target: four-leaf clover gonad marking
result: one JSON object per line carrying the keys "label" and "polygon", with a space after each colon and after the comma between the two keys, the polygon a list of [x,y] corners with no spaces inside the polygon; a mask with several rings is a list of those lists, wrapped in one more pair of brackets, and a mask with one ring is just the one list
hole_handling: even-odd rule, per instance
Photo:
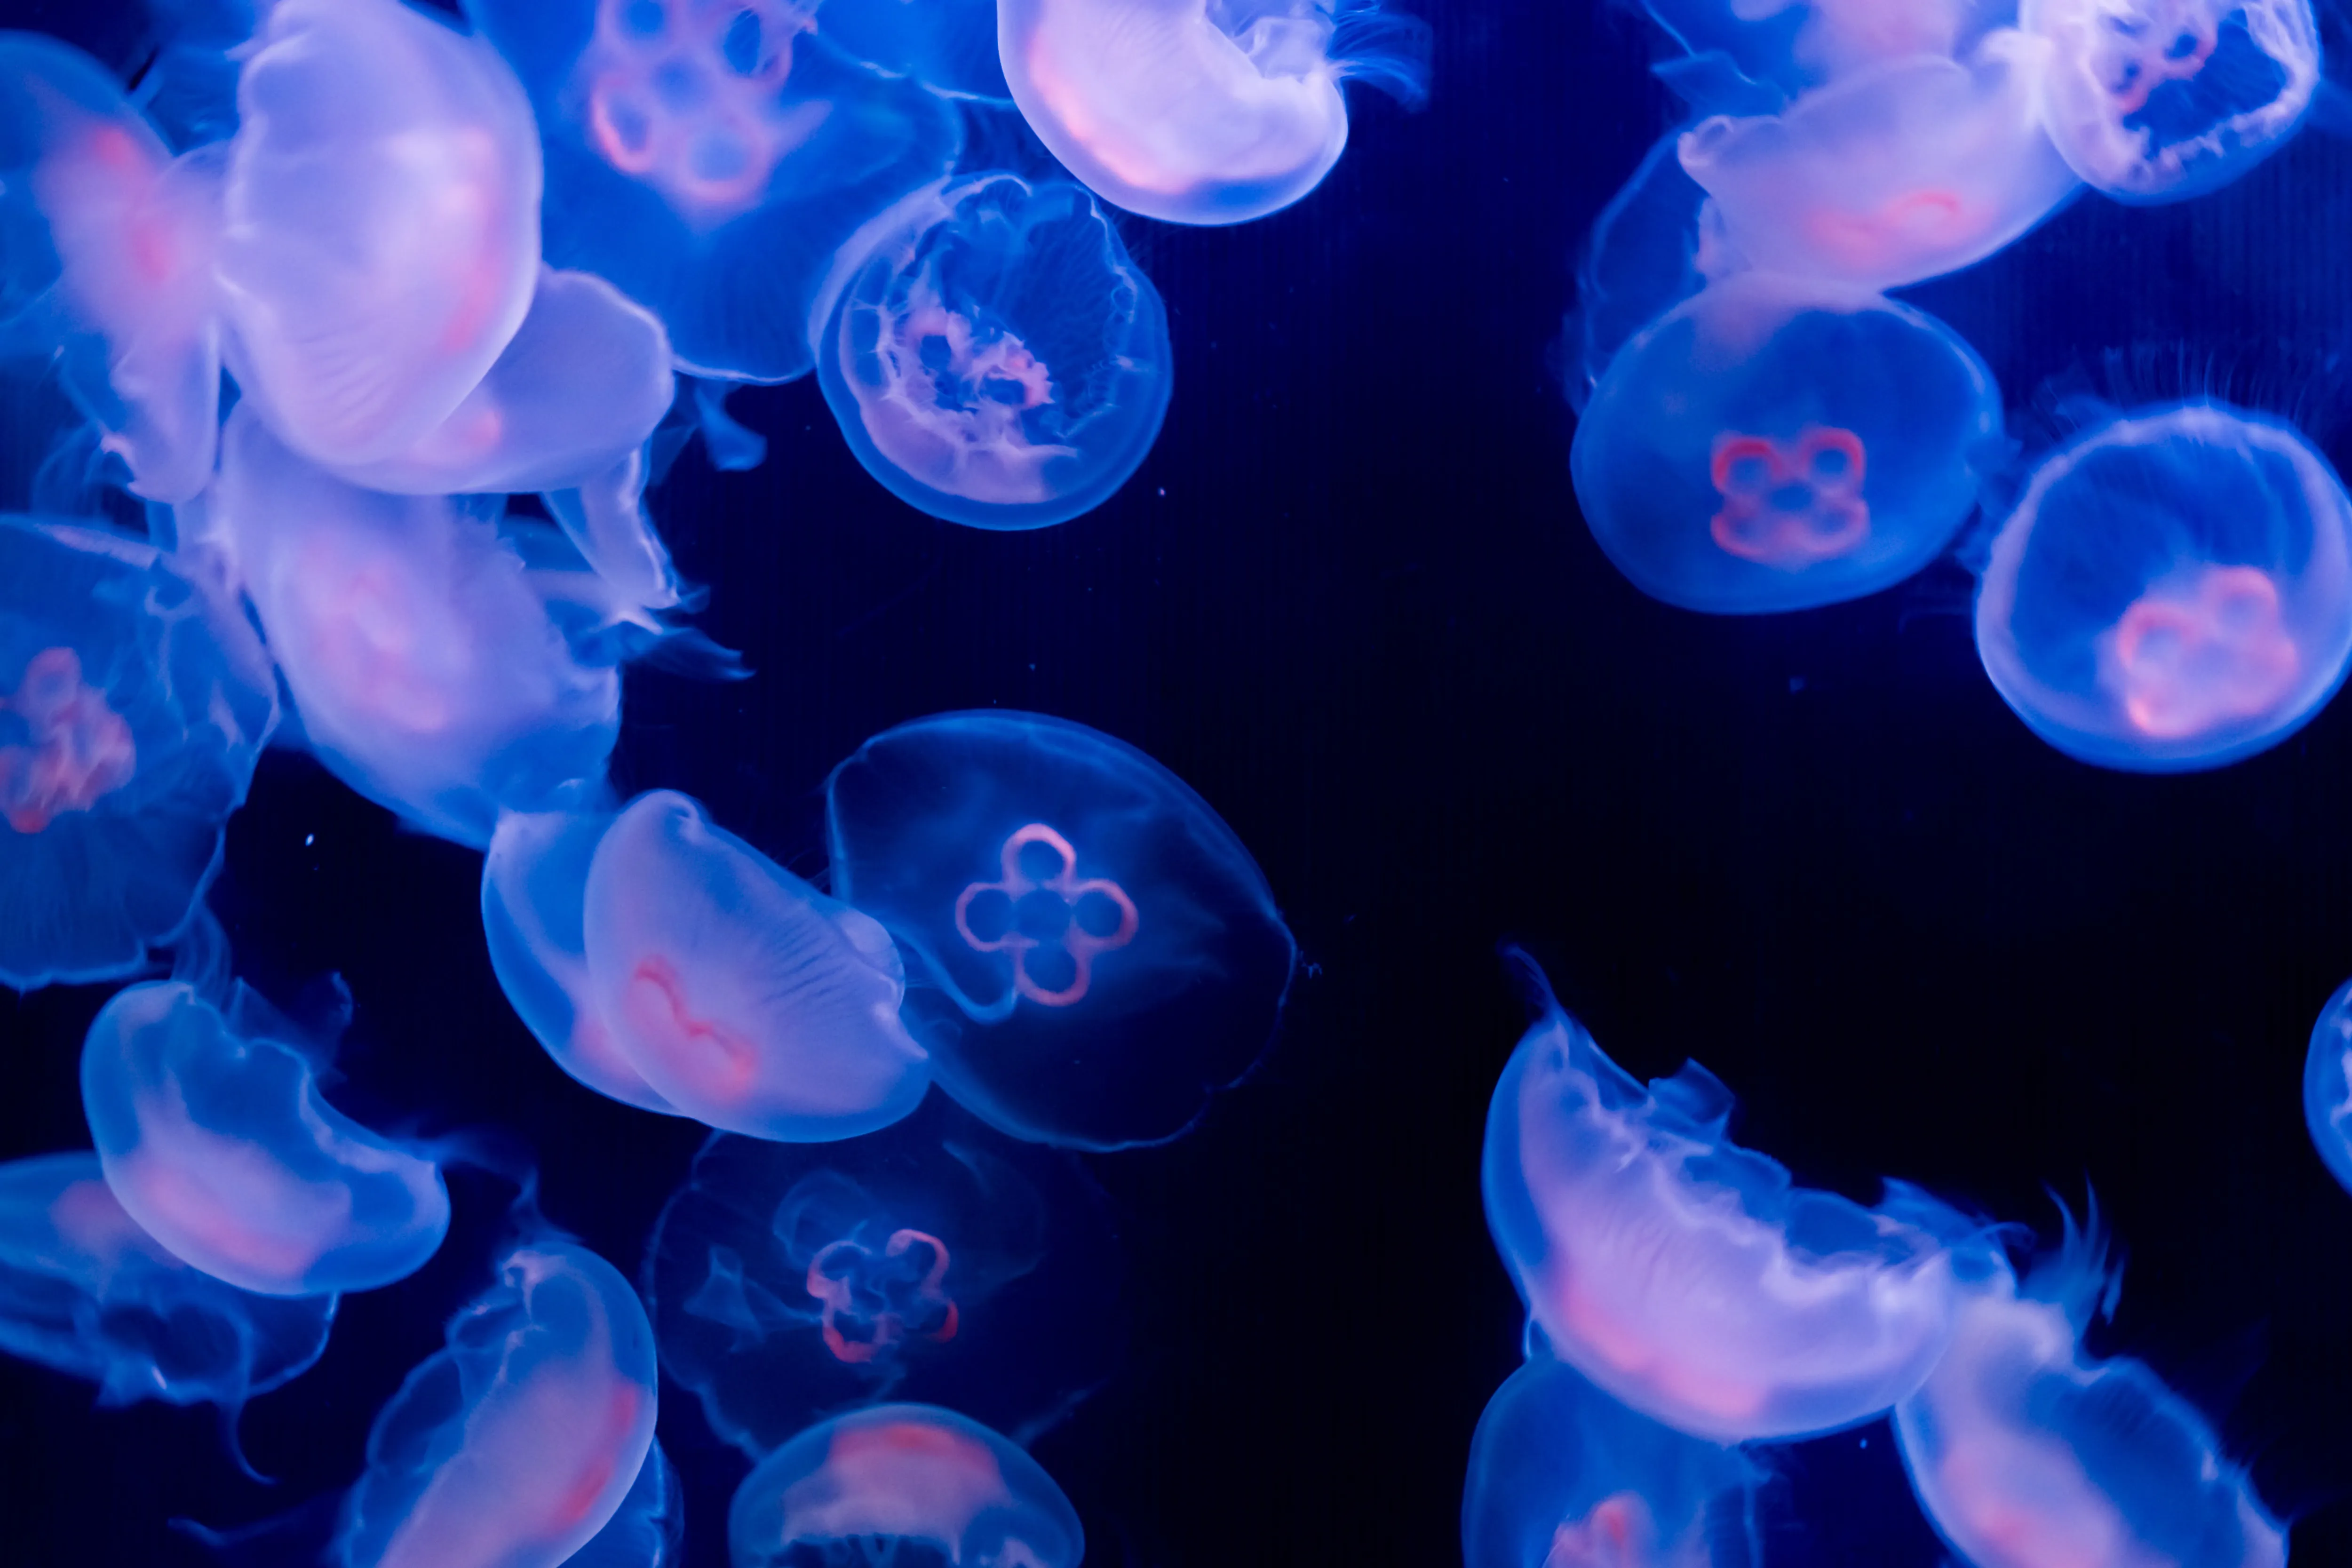
{"label": "four-leaf clover gonad marking", "polygon": [[[1012,953],[1016,994],[1046,1006],[1067,1006],[1084,998],[1089,987],[1094,956],[1131,942],[1140,921],[1134,903],[1118,884],[1106,879],[1078,879],[1076,852],[1067,839],[1050,826],[1033,823],[1013,832],[1001,850],[1002,879],[969,885],[957,899],[953,916],[958,932],[975,952]],[[1048,940],[1029,934],[1020,927],[1019,905],[1025,897],[1042,891],[1059,896],[1067,915],[1057,937]],[[1067,984],[1059,990],[1043,987],[1027,973],[1026,955],[1049,941],[1068,955],[1075,973]],[[971,905],[982,893],[1002,893],[1015,906],[1003,935],[984,939],[974,931],[968,918]],[[1076,905],[1090,894],[1108,899],[1119,911],[1118,924],[1108,933],[1090,932],[1076,919]],[[1020,866],[1022,851],[1030,845],[1047,845],[1060,857],[1060,869],[1042,881],[1029,877]]]}
{"label": "four-leaf clover gonad marking", "polygon": [[1862,498],[1867,454],[1857,435],[1844,429],[1808,426],[1790,443],[1736,432],[1718,437],[1714,449],[1710,477],[1725,503],[1711,521],[1712,538],[1727,553],[1770,567],[1792,571],[1852,552],[1869,534],[1869,509]]}

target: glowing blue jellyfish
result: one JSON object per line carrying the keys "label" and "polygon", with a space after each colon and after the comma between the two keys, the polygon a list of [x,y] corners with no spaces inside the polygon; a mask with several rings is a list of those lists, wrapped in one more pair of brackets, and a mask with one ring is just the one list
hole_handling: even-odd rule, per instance
{"label": "glowing blue jellyfish", "polygon": [[1213,226],[1248,221],[1288,206],[1314,189],[1340,158],[1349,128],[1340,80],[1360,76],[1412,105],[1426,93],[1426,34],[1415,23],[1361,6],[1341,10],[1322,0],[1003,0],[998,8],[1000,57],[1013,99],[1033,131],[1059,161],[1097,195],[1123,209],[1171,222]]}
{"label": "glowing blue jellyfish", "polygon": [[651,1448],[656,1409],[656,1373],[652,1331],[630,1285],[609,1263],[573,1243],[551,1238],[517,1246],[499,1261],[497,1282],[450,1321],[446,1346],[416,1366],[376,1418],[368,1441],[368,1468],[345,1500],[331,1559],[336,1568],[556,1568],[600,1533],[628,1497]]}
{"label": "glowing blue jellyfish", "polygon": [[657,1440],[648,1449],[636,1479],[603,1530],[564,1562],[566,1568],[677,1568],[684,1560],[684,1501],[678,1476]]}
{"label": "glowing blue jellyfish", "polygon": [[2312,1031],[2305,1071],[2304,1098],[2306,1121],[2316,1152],[2339,1182],[2352,1193],[2352,983],[2348,983],[2329,998]]}
{"label": "glowing blue jellyfish", "polygon": [[724,1130],[786,1141],[825,1141],[868,1132],[904,1117],[918,1105],[929,1082],[927,1057],[898,1018],[905,973],[888,934],[868,915],[820,893],[739,838],[712,825],[693,800],[670,791],[640,795],[607,826],[595,848],[584,887],[583,932],[589,989],[614,1047],[650,1088],[676,1110]]}
{"label": "glowing blue jellyfish", "polygon": [[2270,747],[2299,728],[2332,697],[2352,659],[2352,500],[2324,457],[2286,424],[2224,405],[2200,403],[2134,411],[2084,432],[2042,460],[1994,540],[1975,610],[1978,647],[1988,673],[2011,708],[2043,739],[2074,757],[2107,767],[2160,772],[2218,766]]}
{"label": "glowing blue jellyfish", "polygon": [[810,1428],[765,1458],[741,1483],[730,1508],[729,1543],[733,1568],[797,1568],[807,1562],[941,1562],[980,1568],[1076,1568],[1084,1554],[1083,1531],[1075,1511],[1055,1483],[1029,1456],[991,1429],[947,1409],[907,1403],[858,1411]]}
{"label": "glowing blue jellyfish", "polygon": [[1750,1494],[1762,1474],[1741,1453],[1664,1427],[1622,1405],[1558,1361],[1539,1356],[1521,1367],[1490,1399],[1474,1438],[1462,1506],[1465,1568],[1729,1568],[1753,1561]]}
{"label": "glowing blue jellyfish", "polygon": [[219,861],[225,821],[244,799],[257,756],[278,719],[274,680],[251,631],[156,550],[101,530],[0,518],[0,982],[19,988],[127,975],[184,929]]}
{"label": "glowing blue jellyfish", "polygon": [[2042,100],[2042,117],[2059,151],[2084,182],[2125,201],[2157,202],[2200,195],[2232,180],[2281,144],[2296,127],[2321,83],[2319,31],[2310,0],[2022,0],[2021,24],[2051,46]]}
{"label": "glowing blue jellyfish", "polygon": [[988,529],[1036,528],[1064,521],[1097,506],[1122,485],[1150,449],[1170,399],[1173,361],[1163,305],[1090,196],[1061,181],[1034,187],[1009,174],[985,174],[912,197],[851,268],[821,340],[820,384],[852,449],[868,472],[909,505],[949,521]]}
{"label": "glowing blue jellyfish", "polygon": [[824,0],[820,29],[828,42],[853,57],[896,74],[908,76],[938,91],[953,96],[1008,103],[1011,96],[999,59],[995,0],[927,0],[921,5],[903,0]]}
{"label": "glowing blue jellyfish", "polygon": [[1855,598],[1901,582],[1937,556],[1977,506],[1977,459],[2002,428],[1999,391],[1984,363],[1948,327],[1908,307],[1856,289],[1744,272],[1709,287],[1657,321],[1616,354],[1584,414],[1571,448],[1576,494],[1596,540],[1620,570],[1647,595],[1686,608],[1721,613],[1779,612]]}
{"label": "glowing blue jellyfish", "polygon": [[103,445],[127,464],[135,493],[164,502],[183,502],[204,486],[212,468],[218,397],[219,359],[211,270],[218,221],[218,160],[205,153],[176,160],[109,75],[81,52],[39,36],[0,32],[0,219],[9,236],[0,261],[0,339],[43,356],[57,352],[59,374],[76,403],[104,432]]}
{"label": "glowing blue jellyfish", "polygon": [[131,1220],[110,1191],[95,1154],[74,1152],[0,1163],[0,1350],[100,1384],[101,1405],[123,1405],[152,1398],[177,1404],[215,1403],[232,1426],[243,1404],[306,1371],[323,1352],[338,1301],[332,1295],[288,1300],[251,1295],[192,1268],[161,1247]]}
{"label": "glowing blue jellyfish", "polygon": [[356,466],[398,458],[446,421],[491,368],[524,321],[539,274],[540,153],[527,100],[511,73],[488,46],[398,0],[276,0],[244,66],[237,94],[242,121],[229,149],[225,221],[216,271],[230,325],[228,361],[241,389],[288,447],[325,466]]}
{"label": "glowing blue jellyfish", "polygon": [[80,1068],[84,1108],[110,1187],[132,1218],[168,1250],[206,1274],[262,1295],[307,1296],[372,1289],[412,1274],[436,1250],[447,1228],[450,1205],[436,1165],[353,1122],[322,1098],[314,1064],[299,1047],[242,1026],[183,982],[134,984],[110,999],[88,1031]]}
{"label": "glowing blue jellyfish", "polygon": [[807,325],[817,291],[839,250],[864,224],[914,190],[946,174],[961,142],[952,108],[916,81],[878,72],[834,48],[804,6],[774,0],[711,6],[693,0],[468,0],[467,12],[528,84],[544,141],[548,173],[544,243],[551,263],[599,274],[663,320],[679,366],[700,374],[754,381],[787,381],[814,366]]}
{"label": "glowing blue jellyfish", "polygon": [[690,1179],[667,1203],[648,1244],[644,1286],[667,1373],[698,1395],[713,1429],[757,1458],[825,1413],[890,1398],[945,1404],[1006,1431],[1037,1432],[1115,1372],[1122,1342],[1117,1246],[1107,1200],[1071,1155],[1004,1139],[938,1094],[910,1117],[882,1131],[839,1143],[793,1146],[718,1135],[698,1155]]}
{"label": "glowing blue jellyfish", "polygon": [[1166,1140],[1186,1130],[1217,1090],[1240,1079],[1268,1043],[1288,987],[1297,948],[1249,852],[1206,803],[1157,762],[1099,731],[1044,715],[977,710],[925,717],[867,740],[827,781],[834,890],[888,929],[911,965],[906,1010],[944,1089],[985,1120],[1015,1137],[1096,1150]]}
{"label": "glowing blue jellyfish", "polygon": [[1544,990],[1540,1015],[1508,1062],[1490,1103],[1482,1179],[1490,1229],[1531,1317],[1531,1339],[1631,1407],[1681,1431],[1725,1443],[1829,1432],[1877,1416],[1917,1386],[1950,1339],[1960,1267],[1974,1255],[1973,1227],[1918,1191],[1889,1182],[1886,1201],[1869,1210],[1832,1194],[1795,1187],[1780,1163],[1729,1141],[1730,1094],[1697,1063],[1644,1087],[1619,1068]]}

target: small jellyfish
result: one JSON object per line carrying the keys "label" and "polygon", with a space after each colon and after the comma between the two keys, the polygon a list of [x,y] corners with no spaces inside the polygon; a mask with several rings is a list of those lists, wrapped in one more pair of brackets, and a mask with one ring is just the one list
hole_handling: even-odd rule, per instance
{"label": "small jellyfish", "polygon": [[2045,741],[2082,761],[2124,770],[2172,771],[2219,766],[2267,748],[2298,729],[2331,698],[2352,660],[2352,500],[2324,457],[2286,424],[2214,403],[2192,403],[2120,414],[2074,437],[2042,461],[1994,539],[1975,609],[1978,647],[1986,669],[2006,701]]}
{"label": "small jellyfish", "polygon": [[2306,1121],[2315,1149],[2329,1170],[2347,1189],[2352,1193],[2352,983],[2348,983],[2330,998],[2312,1030],[2305,1073],[2304,1100]]}
{"label": "small jellyfish", "polygon": [[941,519],[986,529],[1025,529],[1060,523],[1097,507],[1125,482],[1152,447],[1171,396],[1172,357],[1164,305],[1088,195],[1062,181],[1034,187],[1011,174],[984,174],[919,195],[897,210],[895,225],[850,266],[820,339],[820,385],[851,447],[867,471],[907,503]]}
{"label": "small jellyfish", "polygon": [[89,1027],[79,1066],[84,1108],[109,1184],[131,1218],[173,1254],[208,1275],[264,1296],[308,1296],[373,1289],[414,1273],[437,1249],[450,1221],[447,1194],[436,1165],[353,1122],[320,1095],[315,1066],[302,1048],[241,1026],[185,983],[134,984],[111,998]]}
{"label": "small jellyfish", "polygon": [[243,621],[181,572],[195,564],[100,529],[0,518],[0,882],[9,893],[0,910],[0,983],[19,988],[125,976],[144,964],[148,948],[171,943],[186,926],[219,862],[226,820],[243,803],[257,754],[278,721],[275,684],[259,645]]}
{"label": "small jellyfish", "polygon": [[779,1144],[719,1134],[698,1154],[689,1179],[667,1204],[648,1245],[644,1287],[667,1373],[698,1395],[712,1428],[755,1458],[766,1454],[826,1412],[890,1398],[945,1404],[1003,1430],[1034,1433],[1062,1415],[1116,1370],[1122,1342],[1117,1244],[1108,1201],[1072,1155],[1005,1139],[939,1094],[902,1122],[856,1140],[820,1145]]}
{"label": "small jellyfish", "polygon": [[1671,605],[1714,613],[1771,613],[1810,607],[1869,595],[1907,578],[1939,554],[1978,503],[1977,458],[2002,429],[1999,391],[1988,368],[1947,326],[1911,308],[1858,289],[1756,273],[1739,273],[1710,286],[1655,322],[1616,353],[1579,424],[1571,454],[1577,498],[1597,542],[1636,587]]}
{"label": "small jellyfish", "polygon": [[906,1001],[908,1021],[929,1049],[940,1085],[984,1120],[1015,1137],[1094,1150],[1168,1140],[1188,1129],[1217,1090],[1241,1079],[1268,1044],[1287,992],[1297,948],[1249,852],[1206,803],[1160,764],[1109,735],[1058,719],[1006,710],[930,715],[871,738],[828,779],[827,800],[835,891],[883,923],[913,965]]}
{"label": "small jellyfish", "polygon": [[1751,1494],[1762,1473],[1739,1451],[1685,1436],[1633,1413],[1558,1361],[1539,1356],[1520,1367],[1490,1399],[1474,1436],[1463,1503],[1464,1568],[1741,1568],[1753,1560]]}
{"label": "small jellyfish", "polygon": [[1972,1226],[1918,1191],[1890,1182],[1886,1201],[1871,1210],[1830,1193],[1794,1187],[1784,1166],[1729,1141],[1730,1094],[1696,1062],[1643,1089],[1539,989],[1540,1014],[1507,1066],[1490,1105],[1482,1178],[1490,1228],[1531,1316],[1530,1338],[1632,1408],[1678,1430],[1723,1443],[1827,1433],[1875,1417],[1918,1385],[1949,1339],[1964,1242],[1972,1246]]}
{"label": "small jellyfish", "polygon": [[765,1457],[739,1487],[729,1511],[729,1542],[732,1568],[797,1568],[807,1563],[940,1561],[964,1568],[1076,1568],[1085,1552],[1081,1522],[1058,1486],[1028,1455],[992,1429],[945,1408],[903,1403],[858,1411],[810,1428]]}
{"label": "small jellyfish", "polygon": [[551,263],[598,274],[662,319],[679,367],[698,374],[765,382],[791,380],[814,367],[809,314],[836,253],[867,220],[949,171],[961,135],[952,106],[912,79],[878,71],[835,48],[810,6],[777,0],[711,5],[697,0],[466,0],[473,23],[512,63],[530,90],[548,157],[543,238]]}
{"label": "small jellyfish", "polygon": [[657,1440],[648,1449],[636,1479],[610,1519],[596,1535],[564,1562],[564,1568],[677,1568],[684,1560],[684,1500],[679,1478]]}
{"label": "small jellyfish", "polygon": [[894,74],[908,76],[940,93],[1009,105],[1012,97],[999,59],[996,0],[926,0],[920,5],[902,0],[823,0],[819,29],[827,41],[849,55]]}
{"label": "small jellyfish", "polygon": [[594,1539],[621,1509],[649,1458],[656,1413],[656,1372],[652,1331],[628,1282],[602,1258],[573,1243],[553,1238],[520,1244],[500,1259],[495,1284],[451,1320],[446,1347],[418,1364],[379,1414],[369,1436],[367,1469],[346,1498],[331,1559],[337,1568],[554,1568]]}
{"label": "small jellyfish", "polygon": [[905,975],[890,938],[874,919],[814,889],[736,837],[711,824],[695,801],[673,792],[652,792],[635,799],[602,834],[584,883],[583,942],[589,988],[614,1046],[655,1092],[677,1110],[726,1131],[785,1141],[827,1141],[871,1131],[908,1115],[929,1082],[926,1055],[898,1018]]}
{"label": "small jellyfish", "polygon": [[227,358],[241,389],[288,447],[323,465],[348,467],[399,458],[445,423],[489,371],[524,321],[539,275],[540,152],[528,102],[510,71],[488,46],[398,0],[276,0],[244,66],[237,92],[242,121],[230,147],[217,278],[231,331]]}
{"label": "small jellyfish", "polygon": [[2310,0],[2022,0],[2021,26],[2051,46],[2042,94],[2042,114],[2059,152],[2082,179],[2105,194],[2128,202],[2163,202],[2200,195],[2233,180],[2280,145],[2295,129],[2321,84],[2321,46]]}

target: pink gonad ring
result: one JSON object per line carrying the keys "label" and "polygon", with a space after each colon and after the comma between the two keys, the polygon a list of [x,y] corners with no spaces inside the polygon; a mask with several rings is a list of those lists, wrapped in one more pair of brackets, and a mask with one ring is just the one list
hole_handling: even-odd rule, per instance
{"label": "pink gonad ring", "polygon": [[[1088,990],[1094,956],[1125,946],[1133,940],[1139,923],[1138,912],[1129,895],[1111,879],[1076,878],[1076,852],[1066,838],[1048,826],[1030,823],[1006,838],[1001,852],[1002,880],[970,884],[957,898],[954,918],[958,932],[975,952],[1012,953],[1016,994],[1046,1006],[1066,1006],[1082,1000]],[[1075,971],[1066,987],[1055,991],[1037,984],[1025,966],[1028,953],[1048,942],[1020,931],[1015,916],[1001,936],[987,940],[975,933],[969,921],[970,905],[983,893],[1002,893],[1016,906],[1022,899],[1039,890],[1059,895],[1070,915],[1059,936],[1051,942],[1068,954]],[[1076,905],[1088,895],[1098,895],[1117,905],[1120,921],[1114,931],[1101,934],[1086,930],[1076,920]],[[1061,858],[1061,869],[1041,882],[1021,869],[1021,851],[1032,844],[1049,845]]]}

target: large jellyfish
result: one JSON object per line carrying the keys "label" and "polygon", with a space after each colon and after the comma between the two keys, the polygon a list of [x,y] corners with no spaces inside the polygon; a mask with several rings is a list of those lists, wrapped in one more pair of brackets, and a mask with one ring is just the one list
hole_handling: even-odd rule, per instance
{"label": "large jellyfish", "polygon": [[657,1440],[648,1449],[635,1481],[611,1518],[595,1536],[563,1562],[566,1568],[676,1568],[684,1561],[684,1502],[679,1478]]}
{"label": "large jellyfish", "polygon": [[446,1346],[414,1368],[370,1431],[367,1470],[347,1496],[333,1550],[335,1568],[556,1568],[599,1534],[629,1496],[651,1449],[656,1408],[656,1372],[652,1331],[627,1281],[602,1258],[568,1240],[546,1239],[518,1245],[499,1262],[497,1283],[450,1321]]}
{"label": "large jellyfish", "polygon": [[1618,1068],[1544,990],[1540,1014],[1507,1066],[1491,1101],[1482,1177],[1490,1229],[1531,1316],[1531,1338],[1632,1408],[1685,1433],[1726,1443],[1829,1432],[1872,1418],[1916,1388],[1948,1342],[1961,1277],[1981,1267],[1972,1226],[1924,1194],[1894,1182],[1877,1209],[1792,1184],[1784,1166],[1729,1141],[1730,1094],[1696,1062],[1645,1088]]}
{"label": "large jellyfish", "polygon": [[2312,1029],[2304,1078],[2304,1101],[2307,1125],[2315,1149],[2324,1163],[2348,1192],[2352,1192],[2352,982],[2348,982],[2331,997]]}
{"label": "large jellyfish", "polygon": [[1609,1397],[1563,1363],[1541,1355],[1520,1367],[1490,1399],[1474,1436],[1463,1503],[1463,1551],[1465,1568],[1739,1568],[1753,1560],[1751,1492],[1762,1475],[1738,1450],[1699,1440],[1654,1423]]}
{"label": "large jellyfish", "polygon": [[539,274],[541,157],[529,104],[512,74],[488,46],[398,0],[276,0],[244,66],[237,94],[242,121],[231,144],[217,276],[232,332],[226,348],[239,386],[288,447],[324,465],[381,462],[408,451],[453,414],[496,362],[524,320]]}
{"label": "large jellyfish", "polygon": [[211,270],[218,226],[219,160],[203,153],[176,160],[109,75],[81,52],[38,35],[0,33],[0,220],[9,235],[0,258],[0,340],[31,352],[56,352],[62,382],[81,410],[100,425],[105,447],[123,459],[135,494],[166,502],[184,501],[203,487],[213,467],[220,364]]}
{"label": "large jellyfish", "polygon": [[134,984],[110,999],[88,1031],[80,1068],[84,1108],[109,1184],[133,1219],[174,1255],[209,1275],[258,1294],[287,1297],[346,1292],[388,1284],[415,1271],[437,1249],[449,1224],[448,1197],[436,1165],[357,1124],[322,1098],[315,1065],[302,1047],[249,1027],[233,1003],[229,1017],[185,982]]}
{"label": "large jellyfish", "polygon": [[805,1563],[942,1561],[963,1568],[1076,1568],[1084,1554],[1083,1531],[1076,1513],[1054,1480],[1028,1455],[989,1428],[945,1408],[904,1403],[858,1411],[810,1428],[766,1457],[740,1485],[729,1511],[729,1542],[733,1568],[798,1568]]}
{"label": "large jellyfish", "polygon": [[1297,950],[1260,870],[1235,835],[1192,789],[1144,753],[1087,727],[1040,715],[997,710],[930,715],[870,738],[826,784],[835,891],[887,927],[912,964],[906,1009],[944,1088],[984,1119],[1016,1137],[1097,1150],[1167,1140],[1191,1126],[1216,1090],[1239,1080],[1268,1043],[1287,991]]}
{"label": "large jellyfish", "polygon": [[1856,597],[1895,584],[1938,555],[1977,505],[1979,460],[2002,427],[1999,390],[1984,363],[1948,327],[1908,307],[1855,289],[1744,272],[1705,289],[1629,342],[1609,365],[1576,431],[1572,458],[1577,500],[1596,540],[1627,578],[1654,597],[1691,609],[1725,613],[1783,612]]}
{"label": "large jellyfish", "polygon": [[2160,772],[2218,766],[2267,748],[2298,729],[2331,698],[2352,660],[2352,500],[2324,457],[2284,422],[2201,401],[2118,415],[2078,436],[2042,460],[1994,539],[1975,610],[1978,647],[1987,671],[2009,705],[2048,742],[2084,761],[2122,769]]}
{"label": "large jellyfish", "polygon": [[601,275],[662,319],[681,368],[731,379],[780,382],[806,373],[814,363],[807,326],[816,292],[838,251],[863,225],[908,194],[946,174],[961,140],[950,105],[912,79],[877,71],[837,50],[811,23],[812,7],[774,0],[714,6],[693,0],[467,0],[467,11],[527,83],[544,138],[548,177],[544,239],[550,261]]}
{"label": "large jellyfish", "polygon": [[1164,306],[1090,196],[1063,181],[1035,186],[1002,174],[980,175],[911,197],[848,270],[820,340],[820,385],[852,449],[868,472],[906,502],[935,516],[980,528],[1017,529],[1057,524],[1097,506],[1123,484],[1150,450],[1171,397],[1172,358]]}
{"label": "large jellyfish", "polygon": [[2276,148],[2294,130],[2321,84],[2319,29],[2309,0],[2022,0],[2021,24],[2051,46],[2042,98],[2042,118],[2060,153],[2081,178],[2111,196],[2136,202],[2167,201],[2199,195],[2231,181]]}
{"label": "large jellyfish", "polygon": [[758,1458],[827,1412],[892,1397],[945,1404],[1010,1433],[1030,1434],[1058,1418],[1115,1371],[1122,1341],[1117,1245],[1107,1200],[1072,1155],[1004,1139],[941,1095],[931,1095],[912,1117],[865,1138],[824,1145],[789,1145],[718,1135],[698,1154],[690,1178],[665,1207],[648,1246],[644,1286],[667,1373],[698,1395],[713,1429]]}
{"label": "large jellyfish", "polygon": [[148,947],[172,942],[185,927],[219,861],[225,821],[244,800],[257,756],[278,717],[273,676],[252,632],[211,593],[181,574],[182,562],[105,530],[0,517],[0,982],[20,988],[123,976],[144,963]]}
{"label": "large jellyfish", "polygon": [[1349,124],[1340,80],[1358,75],[1415,104],[1426,89],[1426,36],[1413,23],[1362,6],[1338,12],[1325,0],[1003,0],[998,8],[1000,58],[1014,100],[1038,138],[1080,181],[1116,206],[1171,222],[1212,226],[1249,221],[1287,206],[1312,191],[1339,162]]}

